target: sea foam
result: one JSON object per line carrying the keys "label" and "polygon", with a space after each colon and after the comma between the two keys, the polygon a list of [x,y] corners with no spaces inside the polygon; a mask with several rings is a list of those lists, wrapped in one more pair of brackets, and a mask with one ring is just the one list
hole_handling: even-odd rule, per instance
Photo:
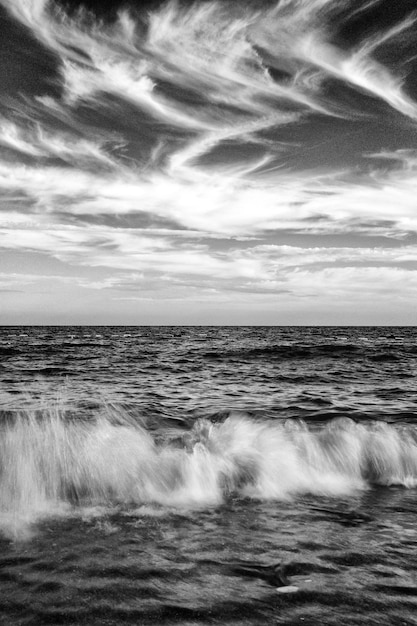
{"label": "sea foam", "polygon": [[415,429],[379,423],[358,424],[348,419],[337,419],[320,426],[309,426],[301,421],[255,420],[241,414],[231,415],[220,424],[199,419],[192,429],[173,439],[167,436],[158,443],[142,425],[127,417],[122,419],[104,411],[93,420],[68,419],[58,410],[42,413],[21,413],[3,423],[0,430],[0,528],[7,537],[25,537],[35,521],[46,517],[71,514],[86,507],[105,507],[120,506],[133,508],[144,505],[197,508],[216,505],[232,494],[253,498],[282,500],[306,493],[334,496],[348,495],[373,484],[417,486],[417,446]]}

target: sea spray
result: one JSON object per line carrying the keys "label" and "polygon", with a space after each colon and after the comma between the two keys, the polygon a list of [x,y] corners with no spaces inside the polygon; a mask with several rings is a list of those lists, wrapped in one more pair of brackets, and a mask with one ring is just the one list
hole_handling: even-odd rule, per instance
{"label": "sea spray", "polygon": [[254,420],[242,414],[231,415],[222,422],[214,424],[207,420],[198,420],[190,431],[182,432],[173,440],[168,436],[157,443],[140,422],[119,413],[116,420],[111,410],[104,410],[94,419],[69,419],[58,409],[39,413],[22,412],[2,424],[0,432],[0,525],[6,536],[19,537],[27,535],[32,523],[45,517],[71,514],[85,507],[118,506],[129,508],[150,504],[173,507],[200,507],[217,505],[231,494],[256,498],[287,499],[303,492],[334,496],[347,495],[370,484],[415,486],[417,482],[417,454],[416,433],[413,427],[395,427],[382,423],[359,424],[347,419],[334,420],[324,425],[314,427],[298,421]]}

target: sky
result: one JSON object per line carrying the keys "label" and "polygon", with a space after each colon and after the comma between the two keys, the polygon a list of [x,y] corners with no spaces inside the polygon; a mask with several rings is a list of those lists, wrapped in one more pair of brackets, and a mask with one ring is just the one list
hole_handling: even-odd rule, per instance
{"label": "sky", "polygon": [[0,0],[0,324],[82,324],[415,325],[417,320],[417,15],[415,0],[320,0],[159,2],[117,1]]}

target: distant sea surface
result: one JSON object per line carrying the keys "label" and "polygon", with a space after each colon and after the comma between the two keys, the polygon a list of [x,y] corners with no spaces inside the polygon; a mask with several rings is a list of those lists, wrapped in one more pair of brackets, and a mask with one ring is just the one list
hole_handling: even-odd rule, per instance
{"label": "distant sea surface", "polygon": [[255,327],[20,327],[0,327],[0,624],[324,624],[417,624],[417,328]]}

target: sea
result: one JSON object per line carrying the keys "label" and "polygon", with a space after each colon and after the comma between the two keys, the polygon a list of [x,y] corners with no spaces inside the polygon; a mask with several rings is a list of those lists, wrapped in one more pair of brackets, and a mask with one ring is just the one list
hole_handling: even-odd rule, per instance
{"label": "sea", "polygon": [[70,624],[97,625],[270,625],[417,625],[417,328],[343,327],[0,327],[0,623],[6,625]]}

